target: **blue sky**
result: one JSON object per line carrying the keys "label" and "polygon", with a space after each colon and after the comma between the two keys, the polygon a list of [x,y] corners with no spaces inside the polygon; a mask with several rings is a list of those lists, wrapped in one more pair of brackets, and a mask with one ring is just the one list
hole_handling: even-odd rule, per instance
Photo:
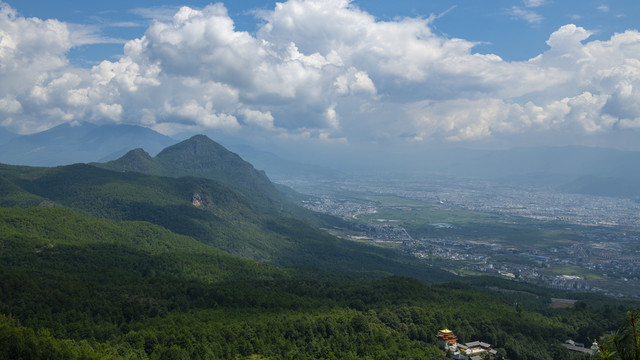
{"label": "blue sky", "polygon": [[[640,13],[640,2],[629,1],[557,0],[531,1],[493,0],[489,1],[467,0],[460,1],[442,0],[423,1],[405,0],[390,1],[353,1],[355,5],[382,20],[388,20],[400,17],[439,17],[434,23],[434,30],[445,36],[456,37],[479,43],[474,51],[494,53],[507,60],[525,60],[535,56],[548,48],[545,42],[550,34],[561,26],[571,23],[594,31],[593,39],[606,39],[614,33],[638,28],[637,17]],[[152,19],[142,16],[142,9],[155,10],[172,13],[182,6],[201,8],[211,3],[206,1],[126,1],[118,0],[106,2],[75,1],[54,2],[38,0],[22,0],[18,2],[7,2],[26,17],[53,18],[67,22],[101,27],[98,32],[105,36],[126,40],[142,36]],[[273,8],[276,2],[256,0],[236,0],[224,3],[239,30],[254,32],[259,24],[255,16],[255,10],[268,10]],[[87,66],[92,62],[100,61],[109,56],[119,56],[122,52],[121,44],[100,44],[74,49],[75,62]]]}
{"label": "blue sky", "polygon": [[18,133],[30,133],[66,122],[125,123],[143,125],[170,135],[204,132],[257,142],[297,145],[421,148],[437,145],[496,147],[580,144],[639,149],[640,103],[640,34],[637,30],[640,4],[630,1],[519,0],[352,1],[344,0],[291,0],[277,4],[271,1],[237,1],[215,4],[199,1],[112,1],[106,2],[21,0],[0,5],[0,125]]}

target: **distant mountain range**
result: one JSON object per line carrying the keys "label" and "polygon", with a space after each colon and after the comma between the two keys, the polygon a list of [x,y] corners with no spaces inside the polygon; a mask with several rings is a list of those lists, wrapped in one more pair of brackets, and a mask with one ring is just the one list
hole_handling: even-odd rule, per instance
{"label": "distant mountain range", "polygon": [[[36,134],[16,135],[0,127],[0,163],[34,166],[52,166],[76,163],[109,162],[104,167],[120,171],[132,171],[165,176],[202,176],[216,180],[253,199],[256,204],[277,208],[282,202],[281,193],[266,181],[266,174],[276,180],[304,179],[310,181],[319,181],[341,179],[352,174],[347,170],[340,171],[332,169],[333,164],[340,169],[340,159],[327,160],[325,166],[306,164],[302,161],[293,161],[275,153],[259,150],[245,144],[236,144],[229,147],[267,174],[245,166],[242,171],[253,174],[252,183],[237,184],[232,173],[226,179],[208,174],[206,167],[213,163],[222,164],[238,156],[228,154],[199,169],[197,165],[182,163],[181,157],[190,151],[199,156],[198,164],[215,152],[209,153],[196,149],[172,148],[157,158],[152,157],[166,147],[176,144],[177,140],[140,126],[119,124],[103,125],[82,123],[75,126],[64,124]],[[449,175],[470,178],[481,178],[509,183],[542,186],[564,192],[620,197],[640,197],[640,152],[578,146],[518,148],[503,150],[440,149],[408,154],[402,158],[385,158],[385,154],[372,155],[360,161],[359,170],[364,172],[389,173],[399,172]],[[343,159],[348,160],[352,154],[344,154]],[[263,194],[265,199],[256,201]],[[172,162],[172,170],[166,168]]]}
{"label": "distant mountain range", "polygon": [[528,174],[556,174],[574,177],[587,175],[622,176],[640,176],[640,153],[620,150],[579,146],[564,146],[559,147],[517,148],[505,150],[453,150],[451,154],[440,157],[446,160],[439,163],[431,159],[426,162],[433,162],[434,167],[456,174],[478,177],[493,178],[498,178]]}
{"label": "distant mountain range", "polygon": [[[426,174],[437,174],[457,177],[486,179],[492,181],[518,185],[539,186],[562,192],[615,197],[640,197],[640,152],[581,146],[559,146],[555,147],[535,147],[498,150],[484,150],[457,148],[449,149],[432,149],[425,152],[407,154],[402,157],[387,157],[383,154],[364,156],[357,168],[360,173],[381,176],[399,174],[415,175]],[[285,159],[275,154],[258,150],[246,145],[232,145],[231,148],[275,178],[283,180],[300,179],[311,181],[336,180],[355,175],[347,169],[354,167],[348,165],[350,160],[343,164],[339,159],[327,160],[326,166],[305,164]],[[328,165],[335,166],[343,171],[331,169]],[[351,154],[344,154],[344,158],[348,160]]]}
{"label": "distant mountain range", "polygon": [[0,162],[10,164],[36,166],[51,166],[98,161],[112,160],[137,147],[143,147],[153,154],[178,141],[147,128],[133,125],[116,124],[104,125],[97,125],[89,123],[83,123],[78,125],[63,124],[39,133],[28,135],[16,135],[0,130]]}
{"label": "distant mountain range", "polygon": [[0,144],[6,142],[11,139],[20,136],[9,131],[4,128],[0,127]]}
{"label": "distant mountain range", "polygon": [[640,197],[640,152],[580,146],[517,148],[506,150],[474,151],[459,149],[427,159],[424,165],[432,171],[471,178],[482,178],[511,183],[543,186],[563,192],[616,197]]}
{"label": "distant mountain range", "polygon": [[[134,125],[119,124],[99,125],[88,123],[81,123],[77,125],[63,124],[39,133],[27,135],[19,135],[0,127],[0,163],[33,166],[53,166],[77,163],[105,162],[117,159],[134,149],[140,148],[152,155],[156,155],[163,149],[179,141],[156,132],[150,129]],[[329,168],[292,161],[269,152],[258,150],[246,144],[236,144],[229,147],[259,169],[265,170],[270,177],[277,180],[284,179],[299,178],[312,179],[341,177],[342,173]]]}

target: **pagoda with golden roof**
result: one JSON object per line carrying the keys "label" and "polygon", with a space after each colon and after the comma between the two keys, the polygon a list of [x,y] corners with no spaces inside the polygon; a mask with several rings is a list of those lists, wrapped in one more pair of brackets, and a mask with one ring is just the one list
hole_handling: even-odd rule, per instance
{"label": "pagoda with golden roof", "polygon": [[444,330],[439,330],[437,334],[436,333],[436,337],[442,341],[451,345],[452,345],[456,344],[458,339],[454,332],[448,329],[442,329]]}

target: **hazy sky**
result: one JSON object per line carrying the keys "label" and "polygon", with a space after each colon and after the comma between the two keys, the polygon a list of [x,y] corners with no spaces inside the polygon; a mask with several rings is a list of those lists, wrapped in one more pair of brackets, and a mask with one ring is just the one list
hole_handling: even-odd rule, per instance
{"label": "hazy sky", "polygon": [[63,1],[21,0],[0,4],[0,125],[20,134],[40,131],[65,122],[126,123],[149,127],[168,135],[202,132],[259,142],[344,146],[419,148],[437,144],[461,146],[503,147],[539,144],[555,145],[582,144],[640,149],[640,32],[636,31],[640,8],[637,1],[545,0],[521,0],[349,1],[343,0],[237,1],[212,4],[200,1]]}

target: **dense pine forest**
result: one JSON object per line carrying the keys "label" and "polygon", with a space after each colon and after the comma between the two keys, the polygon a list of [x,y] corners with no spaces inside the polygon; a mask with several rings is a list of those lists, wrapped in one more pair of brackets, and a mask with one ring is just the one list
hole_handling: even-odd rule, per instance
{"label": "dense pine forest", "polygon": [[[456,281],[433,285],[425,285],[411,278],[389,277],[371,281],[334,281],[309,279],[305,269],[283,269],[233,257],[189,238],[145,222],[120,222],[90,218],[69,210],[40,208],[22,209],[5,209],[0,210],[0,229],[2,233],[1,332],[3,358],[178,358],[191,359],[251,357],[294,359],[399,359],[442,358],[435,336],[439,328],[454,328],[461,339],[489,341],[511,358],[527,359],[554,358],[562,349],[557,345],[566,339],[592,341],[608,330],[616,329],[623,322],[628,304],[621,302],[613,306],[603,297],[588,295],[573,309],[551,310],[545,291],[527,285],[489,278],[471,282]],[[515,304],[510,292],[524,300]]]}

